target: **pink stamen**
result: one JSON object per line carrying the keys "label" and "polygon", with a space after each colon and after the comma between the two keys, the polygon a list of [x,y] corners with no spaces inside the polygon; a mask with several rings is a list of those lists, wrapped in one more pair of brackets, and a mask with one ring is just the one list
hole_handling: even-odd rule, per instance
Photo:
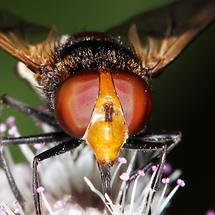
{"label": "pink stamen", "polygon": [[215,215],[215,211],[211,209],[207,211],[205,215]]}
{"label": "pink stamen", "polygon": [[7,127],[5,123],[0,123],[0,133],[4,133],[7,129]]}
{"label": "pink stamen", "polygon": [[127,162],[126,158],[122,157],[118,157],[118,162],[122,164],[126,164]]}
{"label": "pink stamen", "polygon": [[157,165],[153,165],[152,168],[152,170],[153,172],[157,170],[158,168],[158,166]]}
{"label": "pink stamen", "polygon": [[168,174],[172,171],[172,167],[169,163],[165,163],[163,168],[163,172],[164,174]]}
{"label": "pink stamen", "polygon": [[41,193],[45,191],[45,188],[41,186],[36,189],[37,193]]}
{"label": "pink stamen", "polygon": [[144,171],[140,170],[138,170],[137,173],[137,175],[142,176],[146,175],[145,174]]}
{"label": "pink stamen", "polygon": [[169,178],[162,178],[162,183],[165,184],[169,184],[170,180]]}
{"label": "pink stamen", "polygon": [[184,180],[180,179],[177,179],[177,183],[176,181],[177,185],[178,185],[182,187],[186,186],[185,185],[185,184]]}
{"label": "pink stamen", "polygon": [[54,206],[57,210],[58,209],[62,207],[63,206],[63,202],[59,200],[54,204]]}
{"label": "pink stamen", "polygon": [[7,118],[6,123],[9,127],[10,125],[10,127],[15,125],[16,124],[16,120],[14,116],[11,116]]}
{"label": "pink stamen", "polygon": [[19,137],[20,135],[17,127],[16,126],[12,126],[8,131],[8,134],[11,136],[15,137]]}
{"label": "pink stamen", "polygon": [[120,175],[120,179],[124,181],[128,181],[129,179],[129,174],[127,173],[123,173]]}

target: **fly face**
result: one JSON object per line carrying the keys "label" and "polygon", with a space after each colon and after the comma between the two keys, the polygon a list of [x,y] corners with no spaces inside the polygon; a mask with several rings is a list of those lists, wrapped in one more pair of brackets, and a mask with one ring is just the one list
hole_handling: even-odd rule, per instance
{"label": "fly face", "polygon": [[[109,29],[105,34],[101,33],[89,32],[73,35],[63,39],[53,28],[43,43],[29,44],[23,40],[22,33],[15,25],[11,28],[3,24],[0,25],[0,47],[18,60],[25,64],[29,69],[23,74],[40,93],[49,104],[52,115],[45,114],[28,107],[8,96],[3,96],[1,100],[3,104],[9,105],[33,117],[54,127],[56,132],[35,137],[35,136],[22,139],[11,139],[11,144],[23,143],[32,144],[41,141],[45,143],[58,142],[57,146],[36,156],[33,163],[33,187],[35,207],[37,215],[41,214],[39,195],[36,191],[39,185],[37,173],[37,166],[39,162],[52,156],[69,151],[83,143],[89,144],[94,153],[100,169],[104,192],[110,194],[110,168],[114,163],[121,148],[136,149],[147,151],[161,150],[161,154],[157,155],[154,160],[159,162],[158,172],[151,188],[156,190],[161,174],[166,155],[179,140],[181,136],[179,132],[152,134],[147,133],[146,126],[150,116],[152,105],[152,101],[149,82],[163,71],[166,66],[176,58],[179,54],[201,30],[214,21],[215,16],[214,12],[215,6],[213,1],[200,2],[194,6],[192,0],[185,2],[177,2],[166,7],[149,12],[140,14],[115,28]],[[11,175],[8,179],[14,193],[18,192]],[[18,194],[16,199],[23,204],[22,196]],[[28,31],[28,24],[24,23],[24,30]],[[114,36],[122,36],[122,42]],[[2,143],[6,144],[8,140],[3,138]],[[190,8],[184,14],[185,7]],[[172,14],[177,14],[173,18]]]}
{"label": "fly face", "polygon": [[[141,65],[140,61],[132,48],[123,47],[122,43],[109,36],[99,33],[87,33],[79,35],[72,36],[57,52],[53,60],[55,63],[50,76],[50,71],[44,71],[36,76],[39,84],[44,90],[45,95],[54,111],[60,125],[69,135],[85,140],[93,149],[99,163],[108,163],[113,164],[122,145],[126,142],[128,135],[135,134],[143,130],[149,117],[151,110],[151,97],[144,70]],[[141,96],[141,101],[137,98]]]}

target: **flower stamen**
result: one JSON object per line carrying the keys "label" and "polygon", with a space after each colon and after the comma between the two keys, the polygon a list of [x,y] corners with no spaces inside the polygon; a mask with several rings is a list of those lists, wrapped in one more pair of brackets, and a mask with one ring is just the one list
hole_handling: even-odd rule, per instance
{"label": "flower stamen", "polygon": [[169,194],[163,202],[160,207],[159,213],[161,213],[166,206],[170,200],[174,195],[179,188],[179,187],[183,187],[185,186],[185,182],[181,179],[178,179],[177,182],[177,184]]}
{"label": "flower stamen", "polygon": [[112,187],[114,182],[116,178],[116,176],[119,171],[119,170],[123,164],[127,164],[127,162],[126,158],[122,157],[120,157],[119,156],[118,161],[119,162],[112,176],[111,183],[111,187]]}

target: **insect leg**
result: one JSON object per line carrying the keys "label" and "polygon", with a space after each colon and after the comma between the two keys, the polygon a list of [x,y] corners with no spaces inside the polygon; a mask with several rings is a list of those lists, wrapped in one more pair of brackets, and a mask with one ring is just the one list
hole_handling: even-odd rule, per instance
{"label": "insect leg", "polygon": [[2,146],[0,149],[0,163],[4,171],[6,176],[11,189],[14,196],[16,200],[22,209],[24,210],[24,199],[16,184],[16,183],[12,174],[9,166],[6,159],[3,148]]}
{"label": "insect leg", "polygon": [[141,134],[141,136],[136,136],[128,138],[127,142],[123,145],[123,148],[130,149],[135,149],[145,151],[156,151],[160,149],[161,149],[164,144],[165,143],[168,147],[168,152],[172,150],[178,143],[181,139],[181,133],[179,132],[166,133],[162,132],[163,133],[151,134]]}
{"label": "insect leg", "polygon": [[36,120],[38,120],[47,124],[54,127],[55,128],[59,128],[59,127],[54,117],[48,114],[38,110],[35,108],[33,108],[22,102],[17,100],[14,98],[6,95],[2,95],[0,98],[0,105],[7,105],[29,116],[33,119]]}
{"label": "insect leg", "polygon": [[[151,188],[154,193],[150,196],[148,196],[148,205],[151,205],[152,200],[155,193],[158,187],[159,183],[161,179],[163,168],[165,161],[167,153],[169,153],[178,143],[181,139],[181,134],[180,132],[176,132],[171,134],[167,133],[153,134],[144,134],[143,136],[139,137],[135,137],[131,138],[125,143],[123,147],[129,149],[134,149],[146,151],[155,151],[160,150],[161,152],[156,155],[143,167],[142,167],[138,169],[142,169],[145,172],[149,170],[155,163],[159,163],[158,169],[157,169],[155,177],[152,183]],[[137,177],[137,170],[135,170],[131,175],[128,183],[129,183]]]}
{"label": "insect leg", "polygon": [[[129,138],[125,144],[123,146],[124,148],[129,149],[135,149],[145,151],[157,151],[163,147],[165,145],[167,145],[167,154],[180,142],[181,138],[181,133],[179,132],[175,132],[173,133],[169,133],[149,134],[145,134],[141,136],[137,137],[133,137]],[[161,155],[162,154],[158,153],[147,163],[140,167],[139,169],[141,169],[145,172],[147,172],[154,164],[159,162]],[[132,172],[130,177],[130,181],[133,181],[137,176],[137,172],[136,170]]]}
{"label": "insect leg", "polygon": [[0,144],[3,146],[17,145],[24,144],[30,145],[33,144],[42,144],[57,143],[61,143],[67,140],[70,140],[71,138],[72,137],[63,132],[51,132],[53,133],[48,133],[37,135],[26,136],[18,137],[12,138],[14,137],[0,137]]}
{"label": "insect leg", "polygon": [[55,142],[56,143],[61,143],[72,138],[68,136],[68,135],[62,132],[56,132],[54,133],[50,133],[39,135],[30,136],[14,138],[2,137],[0,137],[0,163],[2,166],[4,170],[9,184],[12,192],[13,193],[15,198],[22,208],[24,209],[24,200],[17,186],[13,176],[12,174],[6,158],[4,154],[4,146],[16,145],[21,144],[34,144],[39,143],[46,144]]}
{"label": "insect leg", "polygon": [[55,146],[55,147],[52,148],[45,151],[40,154],[35,156],[33,162],[33,180],[32,184],[33,186],[33,190],[35,209],[36,215],[41,215],[41,210],[39,193],[37,191],[38,186],[39,188],[39,183],[38,176],[37,167],[39,163],[40,162],[51,157],[62,154],[75,148],[81,144],[81,141],[77,140],[70,140]]}

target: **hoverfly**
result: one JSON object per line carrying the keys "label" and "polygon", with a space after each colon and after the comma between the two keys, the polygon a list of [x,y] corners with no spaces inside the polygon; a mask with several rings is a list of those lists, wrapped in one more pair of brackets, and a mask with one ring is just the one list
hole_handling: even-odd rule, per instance
{"label": "hoverfly", "polygon": [[[0,47],[25,65],[29,70],[23,70],[23,75],[47,102],[50,108],[50,114],[38,111],[6,95],[1,96],[1,105],[8,105],[22,112],[55,128],[56,132],[38,135],[16,138],[1,138],[1,145],[46,143],[46,144],[54,142],[59,144],[35,157],[33,161],[33,189],[36,214],[41,215],[40,198],[36,190],[39,185],[37,170],[38,163],[50,157],[70,151],[82,144],[89,144],[94,153],[100,169],[104,193],[111,195],[110,180],[110,169],[116,159],[121,148],[130,149],[137,149],[145,151],[154,151],[158,150],[162,152],[153,159],[159,163],[156,177],[152,185],[152,189],[156,190],[160,178],[166,155],[177,143],[180,138],[180,132],[149,134],[146,127],[149,120],[152,106],[152,99],[149,84],[152,79],[160,74],[169,63],[173,61],[190,42],[207,26],[215,20],[215,1],[198,1],[191,0],[175,2],[165,7],[140,14],[104,33],[94,32],[85,32],[69,36],[60,36],[54,29],[50,31],[45,41],[40,43],[32,44],[26,42],[24,36],[33,26],[21,21],[10,25],[4,20],[5,16],[2,12],[0,27]],[[23,200],[9,171],[5,171],[11,188],[18,201],[23,205]],[[1,153],[1,160],[5,159]]]}

